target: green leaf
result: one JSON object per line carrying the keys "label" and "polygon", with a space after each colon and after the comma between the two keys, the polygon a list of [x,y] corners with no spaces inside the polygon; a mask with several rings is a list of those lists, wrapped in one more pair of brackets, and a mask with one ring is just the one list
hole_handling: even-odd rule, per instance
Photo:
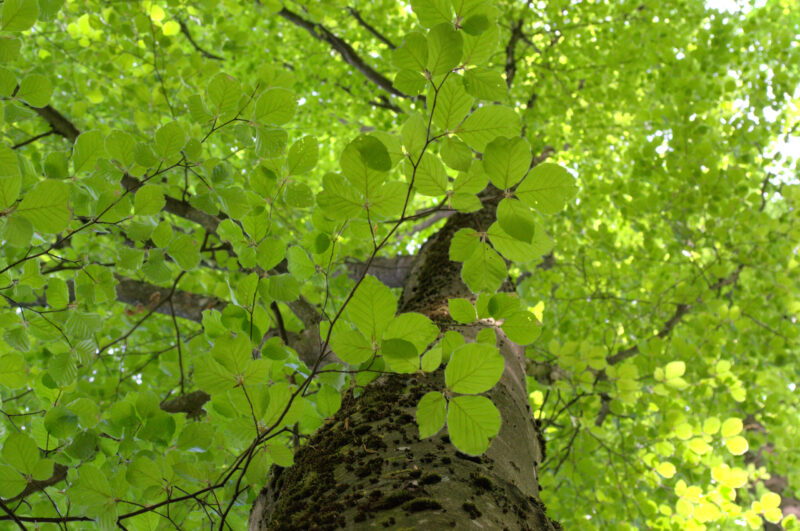
{"label": "green leaf", "polygon": [[739,434],[743,429],[743,424],[742,420],[738,418],[733,417],[725,420],[722,424],[721,429],[721,433],[722,437],[727,438],[735,436]]}
{"label": "green leaf", "polygon": [[501,328],[510,340],[520,345],[526,345],[535,341],[541,333],[541,325],[532,312],[524,311],[520,311],[506,318]]}
{"label": "green leaf", "polygon": [[2,452],[3,459],[21,473],[32,476],[40,459],[39,449],[34,439],[24,434],[16,432],[11,432],[5,440]]}
{"label": "green leaf", "polygon": [[173,235],[173,230],[171,225],[165,220],[160,222],[153,232],[151,237],[156,246],[162,248],[166,247],[172,239]]}
{"label": "green leaf", "polygon": [[13,215],[7,221],[5,229],[4,240],[8,245],[16,247],[25,247],[30,244],[33,233],[33,225],[29,220],[21,216]]}
{"label": "green leaf", "polygon": [[449,22],[436,25],[430,31],[427,38],[428,48],[428,57],[427,70],[434,76],[442,75],[450,71],[460,64],[463,43],[461,34]]}
{"label": "green leaf", "polygon": [[68,285],[63,279],[55,277],[50,277],[47,283],[46,298],[48,306],[53,309],[58,309],[65,308],[69,302],[69,296]]}
{"label": "green leaf", "polygon": [[665,379],[668,380],[680,377],[684,375],[686,368],[685,362],[681,361],[674,361],[669,363],[665,367]]}
{"label": "green leaf", "polygon": [[456,393],[475,394],[482,393],[489,390],[499,381],[504,369],[504,360],[495,347],[484,343],[468,343],[453,352],[445,370],[445,378],[447,387]]}
{"label": "green leaf", "polygon": [[406,312],[400,314],[393,318],[386,328],[383,335],[383,339],[393,338],[397,338],[405,340],[412,343],[417,353],[422,353],[437,337],[439,329],[429,318],[422,314],[414,312]]}
{"label": "green leaf", "polygon": [[283,467],[291,467],[294,463],[294,455],[291,449],[284,444],[273,443],[268,445],[267,449],[270,457],[276,465]]}
{"label": "green leaf", "polygon": [[367,135],[361,135],[346,146],[340,157],[340,164],[343,174],[356,190],[368,198],[372,197],[386,178],[386,172],[391,169],[391,159],[385,146],[375,137]]}
{"label": "green leaf", "polygon": [[[5,144],[0,144],[0,177],[11,177],[19,179],[21,175],[19,164],[17,157],[13,150]],[[14,185],[14,181],[10,181],[11,184],[7,185],[6,191],[2,193],[6,201],[10,200],[9,204],[13,203],[19,191],[19,184]]]}
{"label": "green leaf", "polygon": [[747,441],[744,437],[740,436],[733,436],[735,437],[726,438],[725,443],[726,448],[734,455],[742,455],[748,451],[749,445]]}
{"label": "green leaf", "polygon": [[44,421],[45,427],[50,434],[59,439],[70,437],[75,433],[78,423],[78,417],[71,411],[61,406],[57,406],[49,410],[45,416]]}
{"label": "green leaf", "polygon": [[5,36],[0,37],[0,63],[8,63],[18,59],[20,48],[20,42],[18,39],[9,37],[4,35]]}
{"label": "green leaf", "polygon": [[508,89],[505,80],[497,70],[480,67],[467,70],[464,75],[464,85],[466,92],[475,97],[480,99],[494,101],[505,101],[508,96]]}
{"label": "green leaf", "polygon": [[141,215],[152,215],[160,213],[166,204],[163,191],[161,186],[156,184],[146,184],[137,190],[135,195],[134,206],[136,214]]}
{"label": "green leaf", "polygon": [[28,484],[26,479],[16,470],[14,468],[7,465],[0,464],[0,495],[4,498],[13,498],[23,491]]}
{"label": "green leaf", "polygon": [[411,0],[411,6],[413,11],[417,16],[421,25],[428,28],[431,28],[439,24],[451,22],[452,16],[451,6],[449,0]]}
{"label": "green leaf", "polygon": [[327,384],[323,384],[317,393],[317,399],[316,404],[318,410],[323,417],[331,417],[341,408],[341,395],[335,388]]}
{"label": "green leaf", "polygon": [[362,202],[355,193],[352,187],[341,174],[328,173],[323,178],[323,191],[317,195],[317,201],[326,216],[331,219],[338,220],[350,218],[358,215],[362,208]]}
{"label": "green leaf", "polygon": [[309,258],[307,253],[301,246],[291,246],[286,253],[288,264],[288,269],[291,274],[301,282],[304,282],[313,276],[316,271],[316,268],[314,264]]}
{"label": "green leaf", "polygon": [[305,136],[291,146],[288,156],[288,165],[289,175],[297,175],[308,172],[313,169],[317,162],[319,155],[318,140],[313,136]]}
{"label": "green leaf", "polygon": [[449,252],[449,259],[452,261],[463,262],[469,259],[476,254],[481,245],[480,235],[474,229],[468,228],[461,228],[453,236],[450,243]]}
{"label": "green leaf", "polygon": [[27,368],[24,357],[18,353],[13,352],[0,356],[0,384],[9,389],[17,389],[26,385],[27,381]]}
{"label": "green leaf", "polygon": [[417,405],[416,414],[416,418],[419,429],[419,435],[421,439],[427,438],[439,432],[445,424],[447,411],[447,403],[441,392],[431,391],[422,396]]}
{"label": "green leaf", "polygon": [[407,70],[417,72],[424,72],[427,66],[428,56],[428,46],[427,41],[424,35],[418,32],[410,32],[405,35],[403,44],[392,52],[392,62],[394,66],[401,70]]}
{"label": "green leaf", "polygon": [[521,130],[520,119],[514,110],[504,106],[493,105],[481,107],[475,110],[455,131],[462,140],[473,149],[483,152],[489,142],[500,136],[509,137],[517,137]]}
{"label": "green leaf", "polygon": [[502,190],[506,190],[517,184],[529,170],[532,158],[531,150],[527,140],[519,137],[511,138],[499,137],[488,143],[485,149],[483,159],[483,167],[490,180],[494,185]]}
{"label": "green leaf", "polygon": [[406,151],[410,156],[410,161],[415,162],[420,159],[420,155],[427,142],[427,124],[421,113],[413,112],[403,125],[401,131],[401,136],[402,144]]}
{"label": "green leaf", "polygon": [[0,17],[0,29],[12,32],[20,32],[31,28],[36,21],[39,15],[39,8],[37,0],[4,0]]}
{"label": "green leaf", "polygon": [[490,24],[486,30],[477,35],[471,35],[466,32],[463,36],[463,60],[465,64],[472,65],[481,65],[489,61],[495,53],[498,47],[500,40],[500,31],[497,24]]}
{"label": "green leaf", "polygon": [[59,233],[67,228],[71,215],[69,204],[70,188],[66,182],[47,179],[39,182],[34,188],[25,195],[17,208],[16,212],[27,218],[38,232],[49,234]]}
{"label": "green leaf", "polygon": [[113,508],[116,513],[115,504],[107,504],[113,497],[113,492],[111,486],[105,473],[92,463],[85,463],[80,466],[77,482],[73,483],[69,491],[70,499],[74,502],[78,503],[82,506],[91,508],[93,513],[97,513],[105,508]]}
{"label": "green leaf", "polygon": [[296,300],[299,296],[300,292],[300,283],[294,278],[287,274],[281,274],[279,275],[275,275],[269,278],[269,293],[271,297],[278,301],[289,302]]}
{"label": "green leaf", "polygon": [[[466,172],[470,169],[473,159],[473,155],[472,151],[466,144],[455,138],[448,137],[442,140],[440,150],[440,155],[443,161],[448,167],[462,172]],[[458,189],[458,180],[462,178],[460,175],[457,179],[453,189]],[[481,191],[483,188],[482,186],[477,192]]]}
{"label": "green leaf", "polygon": [[473,305],[469,300],[461,298],[452,298],[448,300],[449,313],[451,317],[458,322],[466,324],[474,322],[477,316]]}
{"label": "green leaf", "polygon": [[258,157],[266,159],[271,159],[281,157],[285,154],[288,141],[288,135],[285,129],[274,127],[258,127],[256,130],[256,139],[255,152]]}
{"label": "green leaf", "polygon": [[256,250],[256,261],[261,268],[267,271],[273,268],[282,261],[286,253],[286,246],[284,242],[276,238],[267,238],[260,243]]}
{"label": "green leaf", "polygon": [[287,205],[298,208],[306,208],[312,206],[314,202],[314,195],[310,187],[304,183],[295,181],[291,181],[286,185],[284,193],[284,200],[286,201]]}
{"label": "green leaf", "polygon": [[0,66],[0,97],[10,98],[19,85],[16,77],[13,72]]}
{"label": "green leaf", "polygon": [[374,341],[380,340],[386,327],[394,316],[397,310],[397,300],[391,290],[373,276],[367,275],[356,290],[347,307],[348,318],[367,339]]}
{"label": "green leaf", "polygon": [[176,235],[170,242],[167,251],[169,254],[184,271],[190,271],[199,265],[201,259],[200,250],[200,243],[190,235],[181,233]]}
{"label": "green leaf", "polygon": [[461,274],[462,278],[467,286],[475,293],[483,291],[493,292],[500,288],[507,275],[506,265],[502,258],[492,249],[484,243],[479,245],[478,249],[471,257],[464,261]]}
{"label": "green leaf", "polygon": [[288,385],[284,382],[280,382],[270,386],[269,391],[269,404],[263,417],[265,426],[271,426],[276,423],[278,428],[284,426],[293,424],[296,422],[303,410],[305,402],[296,398],[290,407],[288,412],[284,413],[291,397],[292,392]]}
{"label": "green leaf", "polygon": [[520,301],[516,294],[502,292],[492,295],[487,304],[487,309],[491,317],[495,319],[504,319],[519,311],[520,307]]}
{"label": "green leaf", "polygon": [[283,88],[275,88],[266,89],[258,98],[255,103],[253,120],[259,124],[282,125],[290,121],[294,116],[297,105],[296,97],[293,92]]}
{"label": "green leaf", "polygon": [[242,91],[239,83],[236,79],[229,75],[224,73],[218,73],[210,79],[206,89],[206,99],[209,109],[213,116],[217,118],[230,116],[238,111],[239,102],[242,96]]}
{"label": "green leaf", "polygon": [[22,79],[17,92],[16,97],[26,102],[32,107],[39,108],[47,106],[53,93],[53,87],[50,81],[47,77],[37,74],[31,74]]}
{"label": "green leaf", "polygon": [[442,362],[443,352],[441,345],[436,345],[423,355],[420,364],[420,369],[425,372],[432,372],[438,369]]}
{"label": "green leaf", "polygon": [[412,342],[402,339],[392,338],[381,341],[381,353],[385,357],[391,360],[393,359],[410,360],[419,356],[419,352]]}
{"label": "green leaf", "polygon": [[102,318],[99,314],[80,311],[71,311],[63,329],[69,336],[80,340],[90,338],[102,328],[103,322]]}
{"label": "green leaf", "polygon": [[504,198],[499,204],[497,210],[497,220],[504,232],[522,242],[531,243],[536,230],[536,220],[530,209],[518,200],[510,198]]}
{"label": "green leaf", "polygon": [[[0,211],[12,205],[16,200],[19,195],[21,184],[21,177],[18,173],[16,176],[0,176]],[[0,146],[0,159],[2,158],[2,153],[5,147],[6,146]],[[16,165],[16,158],[14,158],[14,162]],[[0,160],[0,167],[2,165],[2,161]]]}
{"label": "green leaf", "polygon": [[437,91],[430,89],[427,99],[428,108],[433,110],[433,121],[437,126],[446,131],[454,131],[468,114],[474,101],[472,97],[468,95],[464,87],[464,81],[462,77],[455,75],[451,75],[446,78]]}
{"label": "green leaf", "polygon": [[334,332],[331,337],[330,344],[333,351],[343,361],[351,365],[357,365],[370,359],[374,352],[372,344],[359,332],[354,330],[345,330],[340,332]]}
{"label": "green leaf", "polygon": [[530,243],[524,242],[506,233],[501,227],[499,221],[492,224],[487,232],[490,240],[494,248],[498,251],[506,258],[514,262],[521,263],[537,260],[550,251],[553,245],[552,239],[545,233],[541,225],[536,224],[532,241]]}
{"label": "green leaf", "polygon": [[409,70],[400,70],[395,76],[393,85],[398,90],[412,96],[420,94],[426,86],[427,82],[426,78],[421,74],[417,72]]}
{"label": "green leaf", "polygon": [[480,396],[459,396],[450,400],[447,418],[447,426],[451,442],[461,452],[470,455],[480,455],[487,450],[492,440],[499,432],[501,424],[501,418],[500,413],[492,402],[488,398]]}
{"label": "green leaf", "polygon": [[561,166],[551,163],[543,163],[534,167],[527,176],[517,188],[515,194],[522,202],[546,214],[554,214],[561,210],[577,191],[574,178]]}
{"label": "green leaf", "polygon": [[240,375],[244,373],[247,367],[252,361],[252,346],[250,341],[245,334],[239,334],[234,337],[228,336],[222,336],[216,340],[213,348],[211,354],[218,363],[232,374],[236,375]]}
{"label": "green leaf", "polygon": [[181,151],[186,144],[187,140],[183,129],[178,122],[172,121],[159,128],[155,134],[154,152],[162,159],[167,159],[176,155]]}
{"label": "green leaf", "polygon": [[105,138],[104,145],[106,151],[111,158],[119,163],[123,169],[129,169],[134,163],[135,150],[137,143],[135,138],[131,135],[122,131],[114,130]]}
{"label": "green leaf", "polygon": [[[414,187],[420,195],[439,197],[445,195],[449,186],[448,177],[444,166],[439,158],[427,152],[423,155],[414,175]],[[406,171],[410,178],[413,169],[408,162]]]}
{"label": "green leaf", "polygon": [[82,133],[77,139],[74,145],[72,158],[73,164],[73,170],[75,174],[94,170],[96,159],[106,156],[105,147],[105,139],[100,131],[94,130]]}

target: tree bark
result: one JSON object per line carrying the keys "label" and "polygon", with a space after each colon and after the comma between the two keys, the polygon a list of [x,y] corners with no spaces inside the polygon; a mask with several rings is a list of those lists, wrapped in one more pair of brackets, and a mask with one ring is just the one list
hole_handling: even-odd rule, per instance
{"label": "tree bark", "polygon": [[[506,362],[501,380],[489,394],[502,416],[502,428],[486,453],[476,458],[458,452],[450,443],[446,430],[420,441],[415,418],[416,404],[427,391],[444,391],[443,369],[427,374],[383,376],[368,386],[359,397],[349,391],[339,412],[296,453],[294,467],[276,470],[251,509],[250,530],[411,528],[500,529],[560,530],[560,526],[547,518],[539,493],[537,470],[545,455],[545,444],[530,411],[527,397],[524,349],[506,339],[497,327],[498,346]],[[493,220],[499,195],[490,191],[482,196],[485,207],[475,214],[455,214],[422,246],[406,278],[400,310],[426,313],[443,331],[456,330],[472,342],[481,328],[493,325],[486,321],[467,326],[452,322],[446,308],[449,296],[472,296],[460,277],[460,265],[448,259],[450,237],[463,226],[486,231]]]}

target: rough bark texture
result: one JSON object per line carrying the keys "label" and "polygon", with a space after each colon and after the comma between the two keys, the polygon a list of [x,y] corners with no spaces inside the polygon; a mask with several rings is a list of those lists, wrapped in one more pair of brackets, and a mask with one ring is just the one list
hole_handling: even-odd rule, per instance
{"label": "rough bark texture", "polygon": [[[277,471],[259,495],[251,511],[250,529],[426,529],[514,529],[553,530],[561,527],[548,519],[539,498],[537,468],[544,458],[545,448],[527,401],[524,349],[508,341],[498,328],[498,345],[507,363],[502,378],[489,395],[502,414],[502,428],[486,453],[478,458],[459,453],[450,443],[446,430],[420,441],[415,418],[416,403],[428,391],[444,389],[443,373],[383,376],[368,386],[359,397],[348,393],[339,412],[296,453],[294,467]],[[455,214],[420,250],[406,280],[400,307],[402,311],[418,311],[431,317],[443,331],[455,329],[471,341],[488,322],[466,326],[454,324],[447,311],[447,298],[470,295],[460,276],[460,265],[448,261],[449,240],[460,227],[471,227],[485,231],[493,220],[497,196],[484,197],[485,208],[476,214]]]}

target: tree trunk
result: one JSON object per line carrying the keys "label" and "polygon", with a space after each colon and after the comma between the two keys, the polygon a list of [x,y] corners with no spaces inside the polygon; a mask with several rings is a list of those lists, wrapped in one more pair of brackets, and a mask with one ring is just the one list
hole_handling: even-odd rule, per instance
{"label": "tree trunk", "polygon": [[[498,327],[498,346],[506,361],[502,379],[489,394],[502,415],[502,428],[486,453],[478,458],[460,453],[450,444],[445,428],[438,434],[420,441],[415,418],[416,403],[428,391],[445,389],[442,369],[429,374],[383,376],[368,386],[360,396],[347,395],[339,412],[296,453],[294,467],[278,470],[256,500],[250,515],[250,531],[272,529],[402,528],[509,529],[553,530],[561,527],[547,518],[539,496],[537,469],[544,457],[544,444],[528,405],[524,349],[507,340]],[[441,331],[456,329],[470,342],[488,322],[467,326],[454,324],[447,311],[447,298],[471,295],[460,277],[460,264],[448,261],[449,240],[457,230],[465,226],[485,231],[494,219],[498,193],[490,193],[483,196],[485,206],[479,213],[454,215],[423,245],[405,282],[400,310],[424,313],[438,324]]]}

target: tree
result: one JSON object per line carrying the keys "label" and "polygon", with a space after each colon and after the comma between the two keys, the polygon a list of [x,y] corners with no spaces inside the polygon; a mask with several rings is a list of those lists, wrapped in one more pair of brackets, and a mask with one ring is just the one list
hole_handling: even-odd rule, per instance
{"label": "tree", "polygon": [[800,10],[785,0],[721,11],[699,2],[521,2],[473,0],[352,1],[80,2],[57,0],[4,0],[0,12],[0,92],[4,113],[0,159],[0,527],[4,529],[333,529],[337,527],[543,529],[797,528],[800,460],[796,452],[798,266],[796,210],[800,195],[790,151],[798,122]]}

